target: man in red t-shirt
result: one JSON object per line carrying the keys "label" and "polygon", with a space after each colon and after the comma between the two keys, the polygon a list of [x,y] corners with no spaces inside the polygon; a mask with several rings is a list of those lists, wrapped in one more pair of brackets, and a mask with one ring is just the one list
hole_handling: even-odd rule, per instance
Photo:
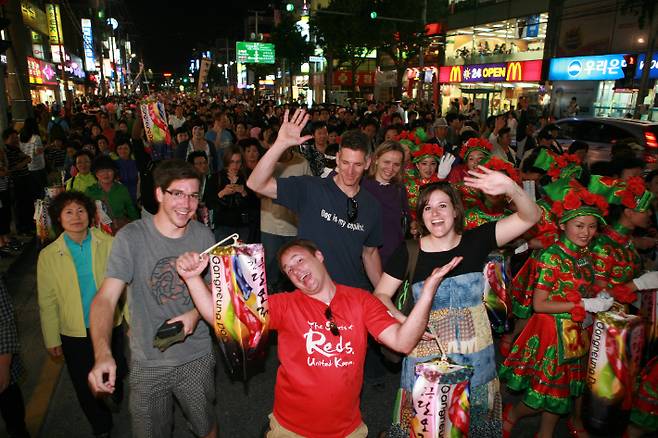
{"label": "man in red t-shirt", "polygon": [[[323,263],[323,255],[311,241],[298,239],[284,245],[279,252],[279,265],[297,289],[293,292],[269,296],[270,328],[278,331],[278,354],[280,362],[275,387],[274,413],[270,416],[270,430],[266,436],[329,438],[338,437],[366,437],[368,431],[361,418],[359,403],[368,333],[387,347],[406,354],[414,348],[424,333],[435,291],[443,277],[462,260],[458,256],[445,266],[435,269],[426,280],[420,297],[405,322],[400,324],[379,300],[366,291],[333,283]],[[177,272],[185,280],[198,310],[209,324],[214,324],[213,299],[200,275],[208,264],[208,256],[195,253],[185,253],[177,259]]]}

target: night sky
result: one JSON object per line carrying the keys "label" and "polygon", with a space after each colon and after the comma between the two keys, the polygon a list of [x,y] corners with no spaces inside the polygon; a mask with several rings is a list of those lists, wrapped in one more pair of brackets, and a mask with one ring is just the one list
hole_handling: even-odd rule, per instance
{"label": "night sky", "polygon": [[[193,49],[200,44],[214,44],[215,38],[242,38],[244,31],[244,19],[249,10],[258,9],[263,11],[269,2],[265,0],[216,0],[144,1],[125,1],[137,34],[135,46],[141,46],[146,67],[156,72],[182,72],[187,66]],[[139,47],[136,52],[140,53]]]}

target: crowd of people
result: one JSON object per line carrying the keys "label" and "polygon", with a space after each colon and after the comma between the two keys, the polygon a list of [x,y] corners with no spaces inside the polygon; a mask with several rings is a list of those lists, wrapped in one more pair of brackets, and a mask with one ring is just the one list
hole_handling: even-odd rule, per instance
{"label": "crowd of people", "polygon": [[[95,436],[111,436],[112,414],[121,404],[127,380],[133,435],[143,437],[170,436],[174,398],[179,404],[195,436],[218,435],[213,405],[215,396],[215,359],[208,324],[214,325],[213,302],[209,291],[208,256],[201,251],[237,232],[243,242],[263,244],[272,330],[278,331],[279,368],[267,437],[368,437],[359,409],[359,394],[363,384],[380,385],[392,358],[379,344],[402,355],[398,398],[389,402],[395,419],[383,436],[409,436],[415,409],[412,398],[417,364],[441,358],[470,368],[470,436],[512,437],[517,420],[530,415],[542,415],[538,437],[552,437],[559,417],[567,415],[572,436],[587,436],[581,413],[591,325],[596,314],[614,307],[637,313],[637,294],[658,287],[656,267],[658,171],[638,156],[631,141],[613,145],[610,161],[592,162],[582,141],[564,147],[557,142],[558,127],[520,98],[516,109],[482,119],[472,105],[455,104],[447,114],[396,102],[306,107],[205,96],[161,93],[153,96],[167,108],[171,144],[147,142],[138,99],[116,97],[35,108],[35,117],[3,132],[0,167],[0,255],[16,250],[11,224],[20,235],[38,234],[42,246],[37,265],[38,294],[44,343],[52,358],[64,357],[79,402]],[[658,361],[645,363],[625,433],[632,437],[658,432]],[[505,260],[509,328],[500,337],[482,295],[486,288],[485,265],[497,257]],[[152,342],[162,324],[180,326],[185,339],[161,352]],[[51,233],[35,226],[35,202],[42,202]],[[520,403],[503,406],[500,383],[523,396]],[[409,283],[407,310],[400,305],[399,293]],[[579,342],[564,343],[563,331],[572,330]],[[0,394],[19,401],[20,389]],[[124,337],[130,345],[129,358],[124,354]]]}

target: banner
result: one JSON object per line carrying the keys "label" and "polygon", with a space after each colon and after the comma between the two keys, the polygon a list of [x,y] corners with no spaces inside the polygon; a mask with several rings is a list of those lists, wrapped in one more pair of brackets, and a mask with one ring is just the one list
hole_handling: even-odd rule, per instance
{"label": "banner", "polygon": [[58,4],[46,4],[46,11],[48,23],[49,37],[50,42],[51,46],[54,45],[60,45],[64,44],[64,40],[63,35],[61,18],[60,13],[60,9]]}
{"label": "banner", "polygon": [[96,71],[94,48],[93,35],[91,23],[90,19],[83,18],[81,21],[81,27],[83,35],[83,43],[85,62],[85,70],[91,72]]}
{"label": "banner", "polygon": [[211,252],[210,259],[211,283],[214,307],[215,323],[213,329],[232,373],[242,369],[242,377],[246,379],[249,365],[262,359],[266,342],[269,322],[267,289],[266,282],[264,251],[262,244],[240,244],[228,246],[218,247]]}
{"label": "banner", "polygon": [[171,135],[168,126],[167,118],[164,104],[158,101],[147,101],[147,102],[140,104],[141,114],[147,141],[154,144],[162,143],[171,144]]}
{"label": "banner", "polygon": [[589,431],[608,436],[622,433],[630,412],[635,379],[639,373],[644,341],[644,327],[640,317],[626,314],[616,310],[597,313],[593,327],[587,366],[586,385],[583,397],[583,422]]}
{"label": "banner", "polygon": [[412,391],[412,397],[415,414],[411,421],[412,437],[441,438],[459,438],[468,436],[470,421],[470,380],[473,370],[469,367],[445,364],[440,361],[431,361],[415,365],[417,378]]}
{"label": "banner", "polygon": [[211,64],[211,60],[207,58],[203,58],[200,63],[199,70],[199,76],[197,86],[197,92],[201,92],[206,81],[208,76],[209,71]]}

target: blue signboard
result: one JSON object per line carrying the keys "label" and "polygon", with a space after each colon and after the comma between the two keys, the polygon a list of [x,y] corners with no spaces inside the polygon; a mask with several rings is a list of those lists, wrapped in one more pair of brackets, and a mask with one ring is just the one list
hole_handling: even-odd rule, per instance
{"label": "blue signboard", "polygon": [[[654,52],[652,58],[651,67],[649,77],[653,79],[658,79],[658,52]],[[638,63],[636,72],[635,79],[641,79],[645,56],[643,53],[638,56]]]}
{"label": "blue signboard", "polygon": [[614,55],[590,56],[584,56],[580,57],[551,59],[549,73],[549,80],[617,80],[624,77],[623,69],[626,65],[624,58],[624,54],[612,54]]}

